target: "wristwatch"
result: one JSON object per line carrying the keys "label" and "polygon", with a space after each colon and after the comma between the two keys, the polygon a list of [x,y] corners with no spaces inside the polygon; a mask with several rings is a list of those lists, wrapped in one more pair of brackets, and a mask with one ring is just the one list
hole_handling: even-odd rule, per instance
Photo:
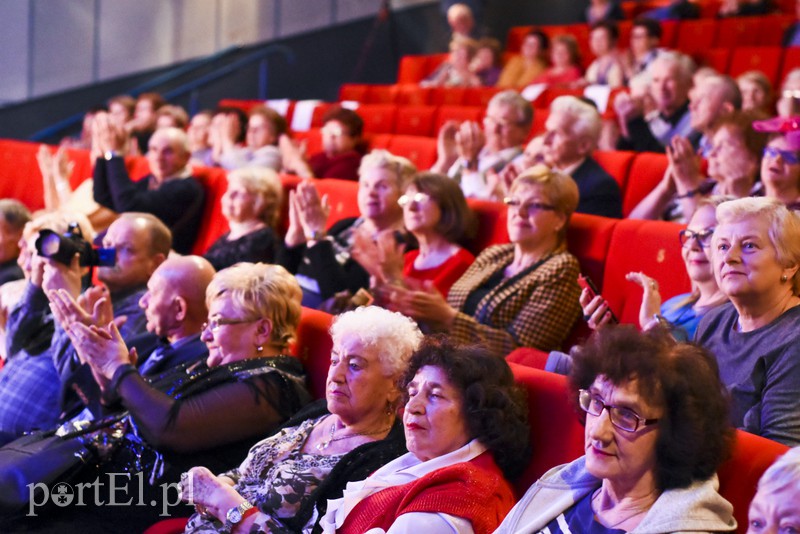
{"label": "wristwatch", "polygon": [[230,508],[226,514],[225,528],[227,532],[231,531],[235,525],[239,524],[243,520],[250,515],[258,511],[250,502],[245,500],[237,506]]}

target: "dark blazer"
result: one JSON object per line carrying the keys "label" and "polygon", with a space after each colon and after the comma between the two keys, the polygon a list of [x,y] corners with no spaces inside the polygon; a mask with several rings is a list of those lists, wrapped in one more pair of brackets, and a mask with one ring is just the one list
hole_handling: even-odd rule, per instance
{"label": "dark blazer", "polygon": [[572,177],[578,186],[580,197],[577,212],[615,218],[622,218],[622,198],[619,186],[615,179],[608,174],[593,158],[587,157],[581,165],[572,173]]}

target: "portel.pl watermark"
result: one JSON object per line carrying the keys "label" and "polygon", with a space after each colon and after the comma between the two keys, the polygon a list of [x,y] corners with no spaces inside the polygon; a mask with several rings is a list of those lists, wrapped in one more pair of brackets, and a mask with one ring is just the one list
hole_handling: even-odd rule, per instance
{"label": "portel.pl watermark", "polygon": [[105,473],[91,482],[82,482],[71,485],[65,482],[56,482],[49,487],[43,483],[33,483],[27,485],[29,493],[28,517],[37,517],[36,509],[51,503],[59,507],[78,506],[138,506],[161,507],[160,516],[168,518],[170,508],[181,504],[180,483],[160,483],[160,499],[152,498],[153,492],[148,492],[151,500],[146,500],[144,488],[147,483],[142,472],[132,473]]}

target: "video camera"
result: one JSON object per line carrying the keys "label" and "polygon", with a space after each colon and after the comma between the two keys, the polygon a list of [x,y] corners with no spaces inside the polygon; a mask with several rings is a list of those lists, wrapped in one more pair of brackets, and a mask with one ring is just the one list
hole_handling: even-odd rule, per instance
{"label": "video camera", "polygon": [[116,263],[116,248],[94,248],[83,236],[80,228],[76,222],[70,222],[66,233],[62,236],[51,230],[41,230],[35,244],[36,250],[40,256],[54,260],[65,265],[70,265],[74,255],[78,253],[81,267],[90,266],[113,267]]}

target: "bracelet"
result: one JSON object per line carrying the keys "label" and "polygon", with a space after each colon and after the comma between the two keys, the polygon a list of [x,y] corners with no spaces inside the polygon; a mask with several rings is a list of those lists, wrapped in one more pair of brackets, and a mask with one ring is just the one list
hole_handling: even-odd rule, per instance
{"label": "bracelet", "polygon": [[115,371],[111,381],[109,384],[108,391],[113,394],[117,396],[117,390],[122,380],[127,376],[132,373],[138,373],[137,369],[134,365],[130,364],[123,364],[118,367]]}
{"label": "bracelet", "polygon": [[677,199],[690,198],[700,194],[701,190],[700,186],[697,188],[689,191],[683,194],[676,195],[675,198]]}
{"label": "bracelet", "polygon": [[309,235],[305,236],[307,241],[319,241],[325,238],[326,234],[327,233],[323,230],[315,230]]}

